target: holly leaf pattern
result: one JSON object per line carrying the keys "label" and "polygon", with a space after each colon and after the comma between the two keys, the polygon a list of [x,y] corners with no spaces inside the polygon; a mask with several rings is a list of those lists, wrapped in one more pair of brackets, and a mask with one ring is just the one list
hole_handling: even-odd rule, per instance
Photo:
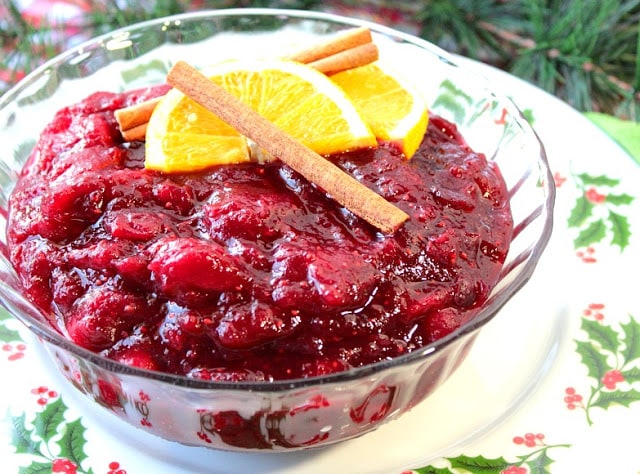
{"label": "holly leaf pattern", "polygon": [[66,409],[62,400],[59,398],[51,402],[50,402],[42,412],[37,413],[33,423],[34,427],[34,432],[36,436],[44,440],[48,440],[57,434],[58,428],[64,421],[64,413]]}
{"label": "holly leaf pattern", "polygon": [[625,347],[621,352],[621,353],[625,360],[635,360],[640,359],[640,326],[632,320],[629,322],[620,324],[624,335]]}
{"label": "holly leaf pattern", "polygon": [[620,405],[625,407],[629,407],[631,403],[640,400],[640,392],[632,389],[627,391],[615,390],[610,392],[606,391],[600,391],[598,395],[591,404],[591,406],[595,406],[606,409],[613,405]]}
{"label": "holly leaf pattern", "polygon": [[631,204],[634,198],[627,194],[610,194],[606,196],[605,201],[608,203],[619,206],[622,205],[627,205]]}
{"label": "holly leaf pattern", "polygon": [[26,417],[24,413],[19,416],[12,418],[11,431],[11,443],[15,448],[17,453],[35,453],[39,452],[39,444],[31,438],[32,431],[26,428],[25,419]]}
{"label": "holly leaf pattern", "polygon": [[577,347],[576,352],[581,356],[583,365],[585,365],[588,371],[588,376],[597,380],[601,379],[608,368],[607,357],[600,352],[594,345],[589,342],[577,341]]}
{"label": "holly leaf pattern", "polygon": [[19,341],[21,338],[19,332],[15,330],[8,328],[5,324],[0,324],[0,341],[7,342]]}
{"label": "holly leaf pattern", "polygon": [[13,321],[13,317],[2,308],[0,308],[0,341],[5,342],[9,342],[20,341],[21,337],[18,331],[13,329],[9,328],[7,323],[10,321]]}
{"label": "holly leaf pattern", "polygon": [[32,462],[31,464],[25,467],[20,467],[19,474],[52,474],[52,467],[50,462]]}
{"label": "holly leaf pattern", "polygon": [[569,227],[579,227],[583,225],[589,218],[593,212],[594,205],[590,202],[583,195],[577,199],[568,219],[567,223]]}
{"label": "holly leaf pattern", "polygon": [[131,68],[122,70],[121,75],[125,83],[130,84],[134,84],[142,78],[143,78],[149,81],[155,77],[166,77],[169,67],[166,63],[158,59],[154,59],[144,64],[141,64]]}
{"label": "holly leaf pattern", "polygon": [[[11,445],[15,448],[15,452],[26,456],[30,463],[21,468],[19,472],[30,473],[36,473],[45,472],[49,474],[53,471],[58,472],[63,466],[72,467],[75,474],[94,474],[93,469],[84,470],[82,466],[88,457],[85,451],[86,441],[86,430],[79,418],[68,422],[68,408],[62,398],[57,395],[55,391],[50,391],[45,387],[41,387],[43,391],[38,389],[37,393],[40,397],[38,403],[44,406],[41,411],[36,412],[32,420],[28,419],[26,413],[11,418],[12,431],[11,436]],[[45,393],[49,394],[47,399],[41,395]]]}
{"label": "holly leaf pattern", "polygon": [[450,469],[446,468],[438,468],[430,466],[424,466],[426,467],[416,468],[418,469],[413,469],[412,472],[416,474],[453,474],[453,473]]}
{"label": "holly leaf pattern", "polygon": [[596,408],[607,410],[613,405],[628,407],[635,402],[640,401],[640,391],[631,385],[640,381],[640,324],[631,317],[628,323],[620,323],[620,331],[602,323],[603,318],[591,319],[583,317],[581,327],[588,336],[587,340],[576,340],[576,350],[587,369],[589,377],[593,379],[588,399],[585,401],[575,388],[570,387],[565,390],[565,401],[569,409],[579,408],[585,411],[588,424],[592,426],[591,409]]}
{"label": "holly leaf pattern", "polygon": [[64,457],[72,461],[77,465],[80,465],[88,457],[84,451],[84,447],[86,443],[85,434],[85,428],[79,419],[78,419],[66,424],[66,428],[62,437],[58,443],[60,447],[60,456]]}
{"label": "holly leaf pattern", "polygon": [[628,206],[636,199],[629,194],[611,192],[621,181],[604,175],[591,175],[587,173],[581,173],[573,176],[577,189],[582,193],[576,199],[575,203],[567,219],[568,228],[579,228],[578,234],[574,239],[574,248],[587,248],[604,241],[610,234],[610,245],[619,247],[622,251],[629,245],[631,233],[629,220],[621,211],[624,206]]}
{"label": "holly leaf pattern", "polygon": [[587,319],[583,319],[581,325],[582,329],[586,332],[591,342],[596,343],[605,351],[614,352],[619,348],[619,336],[617,332],[608,326],[603,325],[594,320]]}
{"label": "holly leaf pattern", "polygon": [[630,383],[640,382],[640,369],[635,367],[630,369],[621,371],[621,374],[623,375],[625,382],[626,380],[629,384]]}
{"label": "holly leaf pattern", "polygon": [[[553,464],[553,460],[548,454],[547,449],[541,450],[539,455],[529,459],[527,463],[529,467],[529,472],[532,474],[551,474],[550,466]],[[527,457],[520,457],[524,460],[522,461],[527,460]]]}
{"label": "holly leaf pattern", "polygon": [[577,238],[573,241],[576,248],[587,247],[600,241],[604,239],[607,230],[604,221],[601,219],[591,222],[588,227],[584,228],[579,234]]}
{"label": "holly leaf pattern", "polygon": [[429,466],[411,470],[417,474],[460,474],[464,473],[483,474],[505,474],[510,473],[551,474],[550,468],[554,461],[548,454],[550,450],[558,448],[567,448],[572,445],[564,444],[549,445],[542,441],[545,435],[541,434],[526,433],[525,437],[518,436],[514,437],[514,442],[520,445],[524,444],[532,450],[526,454],[517,457],[516,461],[511,462],[503,457],[489,458],[482,456],[469,457],[464,455],[445,459],[450,464],[450,468],[437,468]]}
{"label": "holly leaf pattern", "polygon": [[609,218],[610,226],[612,233],[611,245],[612,244],[624,249],[629,243],[631,233],[630,232],[630,226],[627,217],[613,211],[609,211]]}
{"label": "holly leaf pattern", "polygon": [[486,458],[482,456],[471,457],[465,456],[460,456],[455,458],[449,459],[453,468],[456,469],[462,469],[479,474],[490,474],[497,473],[510,464],[502,457],[491,459]]}
{"label": "holly leaf pattern", "polygon": [[464,123],[466,111],[472,102],[472,98],[467,94],[456,86],[451,80],[445,80],[440,85],[438,94],[432,105],[433,108],[443,108],[451,113],[455,123]]}
{"label": "holly leaf pattern", "polygon": [[600,186],[607,187],[614,187],[620,183],[620,180],[609,177],[605,175],[600,175],[594,176],[587,173],[581,173],[577,175],[577,176],[584,185]]}

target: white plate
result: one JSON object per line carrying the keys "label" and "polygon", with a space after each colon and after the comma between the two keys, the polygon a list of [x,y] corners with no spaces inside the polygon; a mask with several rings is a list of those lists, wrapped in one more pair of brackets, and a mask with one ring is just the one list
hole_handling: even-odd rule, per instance
{"label": "white plate", "polygon": [[[292,454],[234,454],[186,447],[154,438],[92,407],[50,367],[41,365],[38,345],[19,323],[0,310],[0,369],[4,382],[0,395],[0,436],[0,466],[3,472],[63,472],[124,474],[155,473],[220,473],[243,472],[278,473],[400,473],[413,469],[421,473],[481,472],[496,473],[640,473],[637,445],[640,417],[640,301],[637,297],[637,279],[628,275],[640,261],[640,200],[633,197],[640,182],[640,169],[621,148],[575,110],[538,89],[511,76],[465,59],[464,63],[483,72],[529,115],[546,148],[558,186],[555,228],[548,249],[531,281],[482,332],[462,368],[434,395],[406,415],[365,436],[332,447]],[[601,377],[615,368],[624,379],[607,388]]]}

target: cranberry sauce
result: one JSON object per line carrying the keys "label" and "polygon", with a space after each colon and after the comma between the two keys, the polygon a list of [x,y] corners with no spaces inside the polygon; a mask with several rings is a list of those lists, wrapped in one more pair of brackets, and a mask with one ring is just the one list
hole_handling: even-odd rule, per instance
{"label": "cranberry sauce", "polygon": [[419,151],[409,162],[389,145],[331,157],[337,165],[408,213],[411,219],[392,236],[384,236],[337,204],[282,163],[221,166],[199,174],[166,175],[144,169],[144,143],[123,143],[114,118],[113,110],[163,92],[159,88],[118,94],[96,93],[80,103],[61,110],[42,135],[12,195],[8,231],[11,258],[30,300],[51,316],[52,323],[81,346],[127,364],[160,371],[216,380],[271,380],[315,376],[398,356],[441,338],[470,318],[495,284],[510,243],[512,221],[505,185],[497,166],[468,148],[454,125],[434,115]]}

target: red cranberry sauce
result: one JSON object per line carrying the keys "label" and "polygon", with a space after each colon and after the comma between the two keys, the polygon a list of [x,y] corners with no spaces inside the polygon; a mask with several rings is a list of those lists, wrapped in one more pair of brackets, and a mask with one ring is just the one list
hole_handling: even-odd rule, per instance
{"label": "red cranberry sauce", "polygon": [[221,166],[199,174],[168,175],[144,170],[144,144],[122,142],[112,111],[163,92],[157,88],[120,94],[97,93],[78,104],[62,109],[43,133],[11,197],[8,236],[12,261],[20,276],[27,296],[51,317],[51,321],[79,345],[124,363],[154,370],[216,380],[277,380],[320,375],[399,356],[445,336],[471,317],[494,286],[509,246],[513,226],[505,185],[497,166],[469,148],[452,124],[434,115],[419,151],[409,162],[390,146],[333,156],[333,162],[412,216],[394,236],[385,236],[341,207],[282,163]]}

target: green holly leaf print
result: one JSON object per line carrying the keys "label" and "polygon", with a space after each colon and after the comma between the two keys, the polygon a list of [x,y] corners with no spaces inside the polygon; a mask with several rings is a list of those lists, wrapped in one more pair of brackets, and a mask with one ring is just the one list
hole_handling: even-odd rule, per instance
{"label": "green holly leaf print", "polygon": [[20,341],[21,337],[18,331],[8,328],[5,324],[0,324],[0,341],[7,342]]}
{"label": "green holly leaf print", "polygon": [[590,342],[576,341],[577,347],[576,351],[582,358],[582,363],[587,367],[589,376],[597,380],[601,379],[609,368],[606,357],[593,346]]}
{"label": "green holly leaf print", "polygon": [[607,231],[605,223],[602,219],[598,219],[590,224],[589,226],[581,231],[578,236],[574,241],[575,248],[587,247],[592,244],[596,243],[602,240],[605,236]]}
{"label": "green holly leaf print", "polygon": [[522,114],[527,122],[532,125],[534,125],[535,119],[533,112],[531,109],[524,109],[523,111],[522,109]]}
{"label": "green holly leaf print", "polygon": [[619,184],[620,180],[608,177],[604,175],[594,176],[590,175],[586,173],[579,173],[578,176],[584,185],[602,186],[609,187],[613,187]]}
{"label": "green holly leaf print", "polygon": [[621,373],[623,376],[625,381],[629,383],[639,382],[640,380],[640,368],[636,368],[634,367],[627,370],[622,370]]}
{"label": "green holly leaf print", "polygon": [[121,71],[121,75],[125,83],[134,83],[142,78],[165,77],[170,67],[166,63],[158,59],[149,61],[148,63],[138,65],[132,68]]}
{"label": "green holly leaf print", "polygon": [[619,334],[610,327],[602,324],[594,320],[586,319],[582,320],[581,328],[587,333],[590,341],[599,344],[602,349],[613,353],[617,352],[620,345]]}
{"label": "green holly leaf print", "polygon": [[628,324],[621,323],[621,328],[624,334],[625,347],[621,352],[625,361],[632,361],[640,358],[640,324],[631,318]]}
{"label": "green holly leaf print", "polygon": [[441,108],[451,112],[455,123],[463,123],[465,118],[465,112],[469,105],[472,104],[472,98],[461,90],[450,80],[445,80],[440,84],[438,96],[432,105],[432,108]]}
{"label": "green holly leaf print", "polygon": [[550,466],[555,461],[547,454],[547,449],[541,450],[539,455],[532,458],[528,458],[527,456],[521,456],[520,458],[527,461],[526,463],[529,467],[529,474],[551,474]]}
{"label": "green holly leaf print", "polygon": [[12,418],[11,433],[11,443],[15,448],[17,453],[35,453],[39,452],[39,447],[38,443],[34,442],[31,436],[33,432],[25,427],[25,414],[23,413],[22,415]]}
{"label": "green holly leaf print", "polygon": [[9,328],[6,323],[13,320],[12,316],[2,308],[0,308],[0,341],[4,342],[8,342],[21,341],[22,339],[18,331]]}
{"label": "green holly leaf print", "polygon": [[608,194],[605,198],[605,202],[615,205],[627,205],[631,204],[634,199],[634,197],[630,195],[626,194]]}
{"label": "green holly leaf print", "polygon": [[640,392],[632,389],[627,391],[617,390],[609,392],[610,391],[601,391],[596,399],[592,401],[591,405],[606,409],[613,405],[620,405],[625,407],[629,407],[631,403],[640,400]]}
{"label": "green holly leaf print", "polygon": [[58,426],[64,422],[64,414],[66,407],[60,397],[54,401],[46,405],[46,408],[41,412],[37,413],[33,423],[36,435],[43,440],[50,440],[58,431]]}
{"label": "green holly leaf print", "polygon": [[619,246],[622,251],[629,243],[630,235],[631,235],[629,223],[627,217],[624,216],[613,211],[609,211],[609,220],[613,236],[610,244]]}
{"label": "green holly leaf print", "polygon": [[450,469],[446,468],[438,468],[430,466],[419,468],[410,470],[417,474],[453,474],[453,473]]}
{"label": "green holly leaf print", "polygon": [[62,437],[58,443],[61,449],[60,456],[68,459],[77,465],[80,466],[87,456],[84,450],[84,446],[86,442],[85,436],[85,428],[78,418],[77,420],[67,423]]}
{"label": "green holly leaf print", "polygon": [[20,467],[18,473],[21,474],[52,474],[52,467],[51,462],[32,462],[31,464],[25,467]]}
{"label": "green holly leaf print", "polygon": [[584,196],[580,196],[576,201],[574,208],[573,208],[567,221],[569,227],[579,227],[585,223],[591,216],[593,211],[594,205]]}
{"label": "green holly leaf print", "polygon": [[510,464],[502,457],[494,459],[489,459],[482,456],[471,457],[465,456],[460,456],[458,457],[448,459],[454,469],[463,469],[475,474],[495,474],[499,472]]}

